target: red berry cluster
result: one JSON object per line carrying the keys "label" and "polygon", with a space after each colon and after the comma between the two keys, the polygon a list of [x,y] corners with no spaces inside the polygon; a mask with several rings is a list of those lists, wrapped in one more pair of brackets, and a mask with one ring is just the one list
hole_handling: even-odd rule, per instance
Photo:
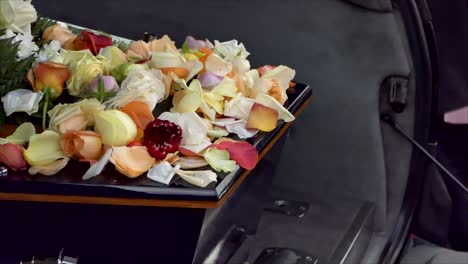
{"label": "red berry cluster", "polygon": [[147,125],[144,131],[144,143],[147,148],[150,155],[159,160],[163,160],[168,153],[173,153],[177,151],[181,142],[182,138],[182,131],[181,127],[177,125],[172,122],[165,120],[156,119]]}

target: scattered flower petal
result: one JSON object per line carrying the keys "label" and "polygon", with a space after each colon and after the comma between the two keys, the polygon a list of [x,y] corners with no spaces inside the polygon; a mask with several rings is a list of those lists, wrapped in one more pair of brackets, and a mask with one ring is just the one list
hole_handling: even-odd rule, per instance
{"label": "scattered flower petal", "polygon": [[258,129],[247,129],[246,127],[247,121],[243,120],[239,120],[239,121],[228,124],[225,126],[227,131],[230,133],[232,133],[236,134],[239,138],[244,139],[250,138],[254,136],[258,133]]}
{"label": "scattered flower petal", "polygon": [[163,184],[168,185],[171,181],[175,174],[175,170],[179,168],[181,166],[172,167],[170,163],[166,161],[161,161],[150,169],[147,174],[147,177],[152,180]]}
{"label": "scattered flower petal", "polygon": [[237,96],[232,99],[228,101],[225,101],[224,106],[224,114],[225,116],[237,118],[237,119],[248,120],[250,113],[252,107],[255,102],[255,100],[248,98],[245,97],[238,94]]}
{"label": "scattered flower petal", "polygon": [[13,134],[5,138],[0,138],[0,145],[2,144],[11,143],[21,145],[23,145],[28,142],[30,137],[35,134],[35,128],[33,124],[29,122],[25,122],[17,127]]}
{"label": "scattered flower petal", "polygon": [[137,128],[135,124],[131,118],[125,113],[121,111],[117,110],[105,110],[107,111],[102,111],[95,114],[95,124],[94,129],[101,137],[103,144],[116,147],[125,146],[134,140],[137,134]]}
{"label": "scattered flower petal", "polygon": [[295,120],[295,117],[284,107],[276,100],[272,97],[266,94],[260,94],[255,98],[255,102],[265,106],[269,107],[278,111],[278,118],[279,120],[283,120],[286,122],[291,122]]}
{"label": "scattered flower petal", "polygon": [[223,141],[214,145],[213,146],[219,149],[228,151],[231,159],[236,161],[240,166],[248,170],[252,170],[256,165],[258,161],[258,153],[255,147],[245,141]]}
{"label": "scattered flower petal", "polygon": [[113,149],[109,147],[99,161],[91,165],[90,167],[83,176],[82,178],[83,180],[87,180],[92,178],[100,174],[108,163],[112,154]]}
{"label": "scattered flower petal", "polygon": [[210,170],[196,171],[186,171],[178,169],[175,170],[175,171],[177,175],[178,175],[185,181],[193,185],[203,188],[207,186],[211,183],[217,181],[217,174]]}
{"label": "scattered flower petal", "polygon": [[155,159],[151,157],[146,148],[147,147],[131,147],[123,146],[121,147],[113,147],[113,151],[110,160],[115,166],[118,171],[124,175],[130,178],[135,178],[139,176],[150,169],[154,165]]}
{"label": "scattered flower petal", "polygon": [[27,164],[23,156],[24,149],[23,146],[11,143],[8,143],[0,145],[0,163],[2,163],[6,165],[15,171],[18,170],[23,170],[27,169]]}
{"label": "scattered flower petal", "polygon": [[198,156],[191,156],[189,157],[179,157],[179,158],[175,163],[175,164],[180,166],[181,169],[194,169],[203,167],[208,166],[208,162],[203,158]]}
{"label": "scattered flower petal", "polygon": [[172,122],[178,125],[182,128],[182,138],[181,145],[197,145],[202,143],[206,137],[208,128],[204,121],[194,112],[179,113],[163,112],[157,119],[167,120]]}
{"label": "scattered flower petal", "polygon": [[42,166],[51,164],[57,160],[65,158],[66,156],[63,152],[60,145],[60,135],[53,131],[47,130],[39,134],[31,136],[28,148],[24,152],[24,157],[30,166]]}
{"label": "scattered flower petal", "polygon": [[48,176],[54,175],[64,168],[65,168],[68,163],[70,159],[67,157],[60,159],[52,162],[46,165],[41,165],[31,166],[28,171],[30,175],[40,174]]}
{"label": "scattered flower petal", "polygon": [[204,152],[203,156],[205,159],[213,169],[217,171],[230,172],[236,170],[237,166],[236,162],[234,160],[230,160],[230,156],[228,151],[224,150],[220,150],[214,147],[210,147]]}
{"label": "scattered flower petal", "polygon": [[41,92],[34,92],[30,90],[24,89],[19,89],[8,92],[4,97],[1,98],[6,116],[8,116],[15,112],[25,112],[30,115],[39,111],[39,103],[43,97],[44,94]]}

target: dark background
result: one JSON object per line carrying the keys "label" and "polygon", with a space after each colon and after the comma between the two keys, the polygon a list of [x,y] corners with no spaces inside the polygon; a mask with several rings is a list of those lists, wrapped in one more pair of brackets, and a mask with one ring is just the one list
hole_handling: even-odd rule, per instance
{"label": "dark background", "polygon": [[[142,39],[144,32],[150,32],[160,37],[165,34],[169,35],[176,43],[180,47],[187,35],[192,35],[198,38],[207,38],[212,41],[216,39],[222,41],[237,39],[245,44],[248,51],[252,54],[249,58],[253,68],[267,64],[284,64],[296,69],[304,69],[311,65],[304,65],[308,45],[303,40],[302,35],[313,31],[313,27],[306,17],[299,15],[308,9],[307,1],[298,1],[294,6],[286,1],[271,1],[271,3],[255,0],[217,1],[203,0],[186,1],[182,0],[161,1],[141,0],[110,1],[106,0],[82,0],[78,1],[62,0],[34,0],[33,4],[40,15],[86,27],[101,30],[116,35],[132,39]],[[304,82],[306,75],[304,71],[298,71],[297,79]],[[288,15],[288,20],[281,19]]]}

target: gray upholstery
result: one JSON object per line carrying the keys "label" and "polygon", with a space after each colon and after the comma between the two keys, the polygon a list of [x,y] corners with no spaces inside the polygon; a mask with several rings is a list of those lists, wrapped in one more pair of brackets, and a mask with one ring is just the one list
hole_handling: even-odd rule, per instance
{"label": "gray upholstery", "polygon": [[[409,65],[404,52],[405,48],[394,15],[371,12],[338,2],[339,1],[313,1],[321,11],[310,17],[309,25],[327,25],[327,27],[312,26],[305,32],[311,43],[306,60],[303,64],[305,69],[309,69],[307,80],[314,89],[314,97],[311,107],[300,117],[284,150],[282,161],[278,170],[276,184],[283,188],[287,187],[302,192],[307,192],[324,199],[330,196],[336,197],[340,196],[372,201],[377,204],[375,230],[384,231],[388,212],[395,216],[400,206],[401,198],[408,174],[410,147],[386,127],[382,128],[379,118],[379,87],[385,77],[392,74],[409,75]],[[399,119],[407,131],[412,132],[412,105]],[[393,147],[394,154],[384,151],[384,145]],[[396,197],[400,200],[390,200],[388,193]],[[290,174],[291,168],[303,168]],[[389,203],[395,208],[387,208]]]}
{"label": "gray upholstery", "polygon": [[367,8],[380,11],[390,11],[392,8],[392,4],[390,0],[346,0],[357,5]]}
{"label": "gray upholstery", "polygon": [[464,264],[468,263],[468,253],[464,252],[459,252],[447,249],[434,246],[426,245],[420,245],[410,249],[407,255],[402,259],[401,264],[456,264]]}

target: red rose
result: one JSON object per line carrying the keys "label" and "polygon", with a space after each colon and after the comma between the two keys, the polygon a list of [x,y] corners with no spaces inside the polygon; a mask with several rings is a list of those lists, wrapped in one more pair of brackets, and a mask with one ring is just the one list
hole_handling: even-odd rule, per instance
{"label": "red rose", "polygon": [[80,33],[80,38],[82,42],[83,48],[84,49],[88,49],[93,53],[91,54],[95,55],[99,54],[100,49],[112,45],[112,38],[102,35],[98,35],[90,31],[84,30]]}

